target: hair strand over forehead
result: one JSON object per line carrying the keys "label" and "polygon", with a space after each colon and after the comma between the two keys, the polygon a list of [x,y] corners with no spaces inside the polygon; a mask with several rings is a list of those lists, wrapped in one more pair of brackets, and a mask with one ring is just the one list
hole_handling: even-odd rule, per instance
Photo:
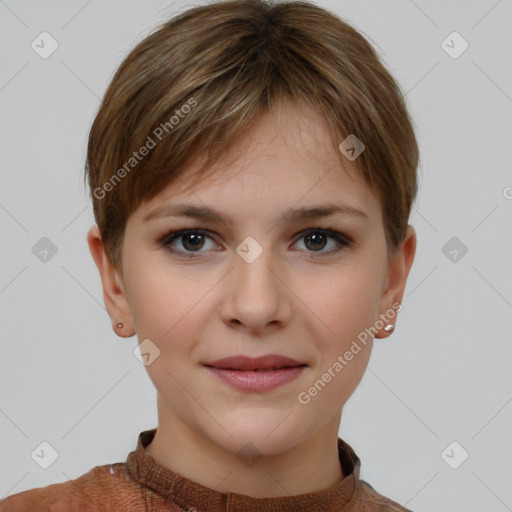
{"label": "hair strand over forehead", "polygon": [[284,101],[313,107],[326,119],[332,135],[332,142],[342,162],[344,157],[337,147],[351,133],[364,143],[365,149],[355,162],[366,181],[380,199],[389,257],[404,238],[412,205],[417,193],[418,148],[412,124],[400,88],[381,62],[374,49],[362,35],[335,14],[307,1],[251,0],[226,0],[188,9],[172,18],[138,44],[121,63],[106,92],[90,131],[85,176],[89,183],[95,218],[101,232],[108,257],[116,266],[120,265],[123,234],[128,217],[145,200],[149,200],[178,178],[191,160],[203,154],[207,157],[195,179],[206,179],[209,169],[258,115],[276,109]]}

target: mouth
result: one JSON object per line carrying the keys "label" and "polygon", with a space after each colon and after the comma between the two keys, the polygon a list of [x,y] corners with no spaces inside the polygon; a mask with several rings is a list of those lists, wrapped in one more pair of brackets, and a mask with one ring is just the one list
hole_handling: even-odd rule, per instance
{"label": "mouth", "polygon": [[276,355],[270,355],[252,358],[245,356],[237,356],[225,358],[208,363],[203,364],[208,370],[222,381],[230,386],[242,391],[255,393],[269,391],[288,383],[297,378],[308,365],[297,360],[282,356]]}
{"label": "mouth", "polygon": [[260,368],[250,369],[245,369],[226,367],[220,367],[208,365],[204,365],[204,366],[215,369],[222,370],[238,371],[241,372],[243,371],[248,372],[260,372],[262,373],[269,372],[286,369],[296,368],[304,366],[308,366],[304,364],[305,365],[289,366],[277,367],[265,369]]}
{"label": "mouth", "polygon": [[205,366],[223,370],[245,371],[262,372],[269,372],[289,368],[294,368],[308,365],[305,363],[288,357],[274,354],[256,357],[241,356],[243,355],[226,357],[212,362],[203,363]]}

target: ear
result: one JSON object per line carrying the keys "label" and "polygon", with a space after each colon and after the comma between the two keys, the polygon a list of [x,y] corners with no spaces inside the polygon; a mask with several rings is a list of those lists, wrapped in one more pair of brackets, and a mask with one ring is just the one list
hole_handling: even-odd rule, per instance
{"label": "ear", "polygon": [[[396,325],[397,315],[397,305],[401,305],[408,275],[412,265],[415,256],[417,240],[415,231],[413,227],[409,225],[406,232],[404,239],[389,262],[386,283],[380,303],[380,314],[379,318],[384,319],[385,326],[389,324]],[[390,335],[393,329],[388,332],[381,328],[375,335],[376,338],[384,338]],[[389,311],[395,311],[394,316],[390,317]]]}
{"label": "ear", "polygon": [[[130,306],[125,289],[124,281],[108,258],[105,249],[98,226],[94,224],[87,233],[87,240],[91,254],[99,271],[102,283],[104,301],[107,311],[110,316],[114,331],[119,337],[129,337],[135,334],[134,324]],[[122,322],[122,327],[117,326]]]}

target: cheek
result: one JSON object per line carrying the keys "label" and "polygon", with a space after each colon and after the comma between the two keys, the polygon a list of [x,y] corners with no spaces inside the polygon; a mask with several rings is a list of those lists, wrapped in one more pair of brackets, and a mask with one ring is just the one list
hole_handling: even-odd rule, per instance
{"label": "cheek", "polygon": [[147,254],[143,257],[140,251],[135,250],[128,253],[125,262],[126,272],[129,285],[127,291],[138,337],[141,341],[146,338],[159,338],[172,327],[175,318],[182,306],[183,287],[179,280],[179,274],[170,272],[170,268],[164,267],[161,258],[154,258]]}
{"label": "cheek", "polygon": [[328,327],[329,339],[328,344],[331,349],[340,350],[354,338],[374,321],[380,298],[380,288],[381,277],[379,269],[374,265],[367,265],[363,263],[347,266],[332,274],[330,278],[324,282],[322,289],[316,289],[317,298],[315,307],[319,310],[319,315]]}
{"label": "cheek", "polygon": [[341,408],[354,391],[364,375],[371,354],[372,338],[364,330],[374,322],[376,288],[375,283],[368,276],[353,274],[339,279],[339,287],[335,283],[330,286],[327,297],[324,296],[321,318],[330,329],[322,328],[323,336],[314,336],[319,357],[319,364],[311,383],[316,389],[310,390],[318,395],[317,407],[327,410],[332,410],[334,404]]}
{"label": "cheek", "polygon": [[207,318],[204,312],[204,303],[201,299],[208,290],[204,288],[209,281],[197,278],[197,273],[182,271],[175,266],[171,266],[160,254],[153,259],[147,258],[143,266],[135,253],[127,264],[127,268],[131,270],[129,293],[132,313],[138,338],[141,342],[148,337],[160,350],[164,360],[168,359],[169,353],[175,362],[188,351],[192,349],[193,340],[197,337],[197,333],[202,331],[201,318]]}
{"label": "cheek", "polygon": [[132,277],[130,291],[130,302],[138,336],[151,337],[145,332],[151,325],[158,332],[159,323],[162,321],[165,315],[163,314],[166,309],[172,310],[172,288],[165,286],[165,282],[161,279],[157,279],[156,273],[147,270],[139,269]]}
{"label": "cheek", "polygon": [[315,376],[315,381],[322,391],[318,393],[318,406],[330,409],[333,403],[342,406],[356,388],[363,376],[371,354],[372,338],[365,330],[374,324],[381,291],[382,269],[369,258],[360,260],[352,265],[339,269],[328,282],[324,282],[324,291],[316,290],[322,300],[316,300],[321,312],[320,316],[329,329],[323,329],[326,335],[316,337],[320,358],[319,366]]}

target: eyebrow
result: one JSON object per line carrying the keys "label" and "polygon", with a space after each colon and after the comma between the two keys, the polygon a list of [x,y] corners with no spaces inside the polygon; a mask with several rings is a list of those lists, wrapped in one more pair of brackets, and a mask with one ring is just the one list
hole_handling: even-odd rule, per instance
{"label": "eyebrow", "polygon": [[[144,217],[144,223],[156,218],[169,217],[186,217],[208,222],[221,222],[230,228],[234,225],[232,219],[227,215],[214,209],[204,206],[198,206],[186,204],[165,204],[152,211]],[[314,205],[306,207],[292,208],[283,215],[283,219],[288,221],[317,219],[337,215],[347,216],[360,219],[365,221],[369,221],[369,217],[365,212],[351,206],[347,205],[332,203],[325,203],[327,204]]]}

